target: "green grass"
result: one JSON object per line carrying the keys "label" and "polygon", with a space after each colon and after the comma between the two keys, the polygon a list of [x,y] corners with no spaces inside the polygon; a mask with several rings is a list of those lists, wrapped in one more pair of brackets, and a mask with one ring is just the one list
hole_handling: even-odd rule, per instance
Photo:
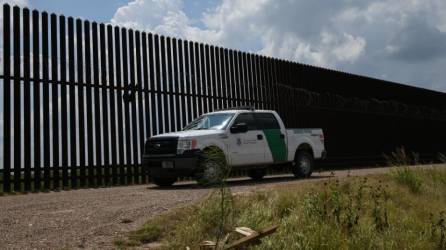
{"label": "green grass", "polygon": [[[249,249],[446,249],[445,231],[446,205],[446,168],[434,168],[424,169],[420,168],[401,173],[402,177],[397,177],[393,174],[373,175],[366,178],[350,177],[339,180],[334,179],[318,182],[304,182],[256,192],[233,196],[231,213],[227,215],[225,231],[230,232],[235,226],[246,226],[256,230],[275,224],[279,224],[279,231],[263,239],[259,245],[251,246]],[[115,241],[115,245],[120,248],[130,248],[152,242],[160,242],[165,249],[183,249],[187,246],[198,250],[198,245],[205,240],[215,240],[218,231],[220,212],[220,200],[216,197],[211,197],[197,204],[172,211],[150,220],[140,229],[122,236]],[[413,190],[412,178],[418,180],[422,183],[419,189]]]}

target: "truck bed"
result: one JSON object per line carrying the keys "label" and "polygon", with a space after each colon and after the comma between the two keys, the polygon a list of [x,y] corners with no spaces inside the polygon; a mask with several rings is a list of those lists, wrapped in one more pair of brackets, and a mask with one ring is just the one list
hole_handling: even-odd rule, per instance
{"label": "truck bed", "polygon": [[324,151],[324,135],[322,129],[318,128],[286,128],[287,135],[288,153],[288,160],[294,160],[294,155],[296,151],[298,146],[303,147],[302,145],[308,144],[312,150],[313,155],[315,159],[319,159],[324,157],[323,153]]}

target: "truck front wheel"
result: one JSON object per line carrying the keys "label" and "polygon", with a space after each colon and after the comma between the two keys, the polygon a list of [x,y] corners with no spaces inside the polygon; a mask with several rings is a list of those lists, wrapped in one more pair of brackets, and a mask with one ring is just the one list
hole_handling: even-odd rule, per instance
{"label": "truck front wheel", "polygon": [[314,160],[311,154],[305,151],[300,151],[296,153],[293,169],[293,173],[295,177],[300,178],[307,178],[311,176],[313,170],[314,164]]}
{"label": "truck front wheel", "polygon": [[153,183],[160,187],[169,187],[173,185],[176,182],[177,178],[171,177],[153,177]]}
{"label": "truck front wheel", "polygon": [[226,162],[225,156],[223,152],[219,149],[215,147],[211,147],[204,150],[203,153],[202,158],[199,163],[200,169],[199,173],[196,175],[196,179],[199,185],[206,186],[210,186],[220,184],[225,181],[228,174],[229,168]]}

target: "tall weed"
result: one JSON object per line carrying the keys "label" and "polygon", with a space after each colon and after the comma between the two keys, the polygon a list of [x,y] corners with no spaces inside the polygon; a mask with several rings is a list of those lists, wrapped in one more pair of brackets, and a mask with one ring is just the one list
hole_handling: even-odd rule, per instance
{"label": "tall weed", "polygon": [[438,156],[438,160],[442,163],[446,163],[446,155],[442,153],[439,153]]}
{"label": "tall weed", "polygon": [[422,190],[423,180],[416,171],[408,167],[400,167],[390,172],[390,176],[391,176],[399,183],[406,186],[414,193],[418,193]]}
{"label": "tall weed", "polygon": [[419,159],[418,154],[414,153],[407,153],[404,147],[400,147],[395,150],[390,156],[383,156],[386,158],[388,165],[395,167],[390,173],[390,176],[399,183],[406,186],[414,193],[418,193],[422,190],[423,180],[419,174],[414,169],[409,167],[410,165],[417,164]]}
{"label": "tall weed", "polygon": [[353,182],[347,182],[341,185],[338,180],[325,183],[322,192],[309,192],[303,200],[302,205],[304,213],[310,218],[322,222],[331,224],[345,230],[348,234],[352,234],[355,230],[365,218],[372,218],[374,226],[377,230],[382,231],[389,226],[389,213],[387,207],[389,197],[385,187],[380,184],[376,185],[369,185],[366,178]]}
{"label": "tall weed", "polygon": [[384,157],[386,161],[389,166],[396,166],[394,167],[406,166],[415,165],[419,163],[419,154],[418,154],[414,152],[407,152],[405,148],[403,147],[398,147],[389,155],[384,154]]}
{"label": "tall weed", "polygon": [[438,215],[439,216],[435,216],[432,212],[429,217],[430,225],[430,231],[432,239],[438,242],[438,248],[441,249],[446,249],[446,213],[445,211],[441,211]]}

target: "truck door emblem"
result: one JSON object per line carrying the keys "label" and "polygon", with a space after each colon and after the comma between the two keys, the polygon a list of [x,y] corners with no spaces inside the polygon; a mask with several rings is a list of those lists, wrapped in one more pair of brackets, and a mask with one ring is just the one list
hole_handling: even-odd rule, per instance
{"label": "truck door emblem", "polygon": [[239,144],[239,147],[242,143],[241,139],[239,138],[237,138],[237,142],[236,142],[238,146]]}
{"label": "truck door emblem", "polygon": [[160,148],[161,146],[161,144],[157,143],[158,144],[154,144],[155,149],[156,148]]}

